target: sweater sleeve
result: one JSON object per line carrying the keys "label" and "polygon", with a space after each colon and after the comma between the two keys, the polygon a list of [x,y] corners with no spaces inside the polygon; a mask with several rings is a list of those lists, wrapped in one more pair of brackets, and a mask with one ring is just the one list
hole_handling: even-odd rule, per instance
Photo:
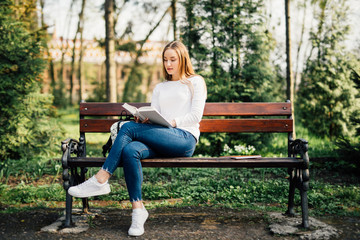
{"label": "sweater sleeve", "polygon": [[191,105],[191,111],[183,116],[175,118],[176,126],[176,127],[180,127],[193,126],[194,124],[198,124],[201,120],[202,118],[205,105],[207,91],[206,89],[206,85],[204,79],[201,77],[196,76],[191,79],[189,79],[192,83],[194,87],[194,94],[192,98]]}
{"label": "sweater sleeve", "polygon": [[160,112],[161,112],[161,110],[159,100],[159,90],[160,84],[157,84],[154,89],[152,94],[151,105],[153,107]]}

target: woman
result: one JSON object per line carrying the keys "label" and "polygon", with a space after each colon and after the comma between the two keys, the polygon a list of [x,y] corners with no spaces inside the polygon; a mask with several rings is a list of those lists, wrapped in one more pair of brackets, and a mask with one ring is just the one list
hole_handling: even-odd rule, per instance
{"label": "woman", "polygon": [[175,41],[166,45],[162,53],[163,63],[163,70],[166,81],[157,84],[153,92],[151,106],[155,107],[164,117],[172,123],[173,128],[164,127],[159,125],[149,124],[148,119],[140,123],[139,119],[135,118],[135,122],[129,122],[124,124],[120,130],[104,164],[97,174],[83,183],[79,185],[69,188],[68,193],[73,196],[82,198],[106,194],[110,193],[109,179],[119,164],[122,163],[127,187],[132,205],[132,223],[128,233],[131,236],[141,236],[144,232],[144,223],[148,217],[148,213],[142,202],[141,188],[143,177],[141,163],[140,159],[160,157],[190,157],[193,153],[200,134],[199,127],[199,123],[202,117],[206,98],[206,86],[202,77],[195,74],[186,48],[181,42]]}

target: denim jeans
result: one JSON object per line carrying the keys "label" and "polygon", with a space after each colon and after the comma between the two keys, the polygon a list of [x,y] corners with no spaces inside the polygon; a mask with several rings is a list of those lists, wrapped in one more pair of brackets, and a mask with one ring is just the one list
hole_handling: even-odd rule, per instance
{"label": "denim jeans", "polygon": [[196,139],[191,133],[177,128],[169,128],[153,124],[145,124],[133,122],[128,122],[122,126],[116,138],[102,169],[111,174],[115,171],[119,164],[123,164],[125,179],[131,202],[142,200],[141,189],[143,178],[141,159],[159,157],[191,157],[194,151],[196,144]]}

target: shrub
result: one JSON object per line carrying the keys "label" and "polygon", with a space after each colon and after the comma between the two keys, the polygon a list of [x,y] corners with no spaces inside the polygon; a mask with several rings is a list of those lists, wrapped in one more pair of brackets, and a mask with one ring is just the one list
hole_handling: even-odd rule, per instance
{"label": "shrub", "polygon": [[52,96],[48,95],[40,94],[40,77],[44,67],[44,61],[42,58],[41,46],[42,42],[40,35],[36,33],[30,33],[26,28],[23,22],[15,19],[12,11],[13,5],[12,1],[5,0],[0,3],[0,107],[0,161],[9,158],[17,159],[34,151],[40,151],[44,150],[49,146],[54,146],[54,140],[60,136],[61,130],[51,119],[55,112],[52,108]]}

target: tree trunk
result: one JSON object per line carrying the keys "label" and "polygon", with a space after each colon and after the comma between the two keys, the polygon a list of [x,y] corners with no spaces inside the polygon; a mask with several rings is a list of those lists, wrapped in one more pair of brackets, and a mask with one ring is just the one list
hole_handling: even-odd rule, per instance
{"label": "tree trunk", "polygon": [[[48,42],[46,39],[45,46],[45,50],[47,54],[47,58],[49,66],[49,71],[50,81],[51,90],[54,97],[55,95],[56,88],[55,73],[54,66],[52,58],[50,54],[49,48],[47,42]],[[41,14],[41,28],[45,29],[46,28],[44,18],[44,12],[45,0],[40,0]]]}
{"label": "tree trunk", "polygon": [[138,51],[137,49],[137,53],[135,59],[135,64],[138,64],[138,60],[139,58],[142,54],[142,52],[143,46],[151,35],[156,29],[160,24],[161,22],[164,18],[171,8],[171,5],[164,13],[160,19],[157,23],[149,32],[145,38],[141,41],[140,42],[140,47]]}
{"label": "tree trunk", "polygon": [[178,39],[177,35],[177,31],[176,16],[176,6],[177,0],[172,0],[171,2],[172,16],[173,32],[173,39],[176,40]]}
{"label": "tree trunk", "polygon": [[[125,4],[130,0],[126,0],[124,1],[123,2],[123,3],[121,7],[120,7],[116,5],[114,5],[114,22],[113,26],[114,30],[114,34],[115,38],[117,36],[116,27],[117,23],[119,19],[119,17],[121,13],[124,8]],[[116,4],[116,2],[113,3]],[[120,39],[122,39],[121,36]],[[126,33],[126,30],[125,31]]]}
{"label": "tree trunk", "polygon": [[82,66],[83,48],[83,39],[84,21],[83,10],[84,10],[86,2],[86,0],[83,0],[82,5],[82,10],[80,15],[79,16],[79,23],[78,28],[79,26],[80,40],[80,46],[78,72],[79,90],[79,100],[80,102],[84,100],[83,97],[84,86],[83,85]]}
{"label": "tree trunk", "polygon": [[299,72],[304,72],[299,70],[300,56],[300,52],[303,45],[304,39],[305,27],[306,15],[307,5],[305,0],[304,3],[303,7],[304,9],[303,14],[302,25],[301,30],[300,41],[298,45],[296,57],[296,66],[294,78],[295,78],[295,88],[296,86],[296,80],[297,80],[299,76]]}
{"label": "tree trunk", "polygon": [[123,101],[128,101],[128,93],[130,96],[130,100],[134,93],[134,92],[128,89],[132,89],[133,86],[131,80],[131,76],[134,76],[139,64],[139,59],[143,52],[142,50],[144,45],[153,32],[154,32],[171,8],[171,6],[169,6],[155,26],[151,29],[147,35],[143,40],[139,42],[140,44],[140,46],[138,50],[136,51],[136,55],[133,66],[132,66],[130,74],[128,79],[125,85],[123,93],[123,98],[122,96]]}
{"label": "tree trunk", "polygon": [[294,80],[292,71],[291,50],[291,42],[290,15],[290,0],[285,0],[285,5],[286,25],[286,51],[287,59],[286,57],[287,67],[286,73],[287,87],[287,97],[291,102],[292,113],[293,123],[293,136],[294,140],[296,137],[295,126],[294,105]]}
{"label": "tree trunk", "polygon": [[105,19],[106,31],[105,44],[106,58],[105,62],[106,66],[106,84],[107,102],[117,102],[116,72],[115,57],[115,50],[114,27],[114,0],[105,0]]}
{"label": "tree trunk", "polygon": [[70,105],[74,104],[73,103],[73,93],[74,79],[75,65],[76,51],[76,47],[77,35],[80,33],[81,29],[81,19],[83,18],[83,14],[86,0],[82,0],[82,5],[81,10],[79,14],[79,19],[77,29],[73,42],[72,57],[70,75],[70,88],[69,93],[70,91],[69,100]]}
{"label": "tree trunk", "polygon": [[[217,66],[217,56],[215,50],[215,43],[216,39],[215,34],[215,11],[213,6],[211,9],[211,23],[212,45],[213,49],[212,54],[212,63],[211,61],[212,76],[215,80],[217,76],[216,72]],[[211,0],[211,5],[214,6],[214,0]]]}

